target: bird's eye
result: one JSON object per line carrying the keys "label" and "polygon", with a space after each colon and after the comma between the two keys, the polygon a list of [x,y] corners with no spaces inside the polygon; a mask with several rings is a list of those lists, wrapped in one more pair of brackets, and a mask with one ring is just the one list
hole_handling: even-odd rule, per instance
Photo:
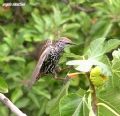
{"label": "bird's eye", "polygon": [[68,42],[66,42],[66,44],[71,44]]}

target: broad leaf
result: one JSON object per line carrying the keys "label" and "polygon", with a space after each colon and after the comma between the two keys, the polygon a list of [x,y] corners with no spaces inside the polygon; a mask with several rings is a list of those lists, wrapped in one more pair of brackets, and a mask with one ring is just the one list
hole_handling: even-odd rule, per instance
{"label": "broad leaf", "polygon": [[68,95],[63,97],[60,101],[59,107],[60,115],[63,116],[88,116],[88,108],[86,104],[85,97],[82,97],[76,94],[70,94]]}
{"label": "broad leaf", "polygon": [[108,52],[109,52],[114,49],[120,45],[120,40],[116,39],[111,39],[106,42],[105,43],[105,38],[98,38],[100,39],[93,40],[90,45],[86,53],[86,56],[87,54],[89,58],[100,59],[101,59],[104,54]]}
{"label": "broad leaf", "polygon": [[69,82],[64,86],[63,87],[61,91],[60,91],[57,97],[48,103],[48,108],[47,109],[50,114],[50,116],[60,116],[59,108],[59,104],[60,100],[63,96],[68,94],[68,92]]}
{"label": "broad leaf", "polygon": [[68,65],[72,65],[76,66],[75,69],[82,72],[89,72],[91,70],[92,66],[100,66],[102,70],[102,71],[104,74],[109,76],[110,74],[111,76],[111,72],[108,66],[105,64],[99,61],[93,59],[90,59],[86,60],[75,60],[69,61],[65,64]]}
{"label": "broad leaf", "polygon": [[[105,104],[105,107],[104,105],[100,105],[99,108],[99,112],[100,116],[102,116],[102,112],[106,113],[109,112],[108,115],[110,116],[120,116],[120,59],[118,56],[117,59],[114,55],[113,57],[111,69],[112,71],[112,75],[109,79],[109,81],[105,87],[104,90],[100,91],[99,94],[99,102],[101,102]],[[117,112],[117,115],[116,114]]]}
{"label": "broad leaf", "polygon": [[104,53],[103,45],[104,45],[105,38],[98,38],[100,39],[93,40],[90,45],[87,52],[85,53],[87,54],[89,58],[95,58],[96,59],[102,56]]}
{"label": "broad leaf", "polygon": [[109,52],[114,49],[120,45],[120,40],[118,39],[112,39],[108,40],[105,44],[105,48],[104,46],[105,52],[105,53]]}

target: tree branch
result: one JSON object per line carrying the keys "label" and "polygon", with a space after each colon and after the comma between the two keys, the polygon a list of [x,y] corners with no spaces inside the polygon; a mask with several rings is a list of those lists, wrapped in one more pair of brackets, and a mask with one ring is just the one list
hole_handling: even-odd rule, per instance
{"label": "tree branch", "polygon": [[4,94],[0,93],[0,101],[6,105],[10,110],[18,116],[28,116],[25,114],[16,107]]}

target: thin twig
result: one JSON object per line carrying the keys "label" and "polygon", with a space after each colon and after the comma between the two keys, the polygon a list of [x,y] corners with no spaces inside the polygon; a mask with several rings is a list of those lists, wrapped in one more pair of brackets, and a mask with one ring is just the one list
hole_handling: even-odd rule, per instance
{"label": "thin twig", "polygon": [[16,107],[4,94],[0,93],[0,101],[6,105],[10,110],[18,116],[28,116],[25,114]]}
{"label": "thin twig", "polygon": [[90,87],[92,91],[91,96],[92,94],[92,101],[91,105],[92,103],[92,108],[95,115],[96,116],[98,115],[98,109],[97,102],[96,91],[95,87],[92,83],[89,77],[91,76],[88,74],[87,75],[90,83]]}

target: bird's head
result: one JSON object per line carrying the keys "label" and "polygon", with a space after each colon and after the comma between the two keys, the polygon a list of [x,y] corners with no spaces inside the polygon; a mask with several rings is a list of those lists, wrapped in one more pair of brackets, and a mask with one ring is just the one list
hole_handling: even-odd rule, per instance
{"label": "bird's head", "polygon": [[56,48],[60,50],[61,52],[63,50],[66,45],[75,45],[71,40],[66,37],[60,37],[56,43],[55,44]]}
{"label": "bird's head", "polygon": [[73,45],[76,43],[74,43],[69,39],[66,37],[60,37],[58,41],[58,43],[65,44],[66,45],[70,45],[68,44]]}

